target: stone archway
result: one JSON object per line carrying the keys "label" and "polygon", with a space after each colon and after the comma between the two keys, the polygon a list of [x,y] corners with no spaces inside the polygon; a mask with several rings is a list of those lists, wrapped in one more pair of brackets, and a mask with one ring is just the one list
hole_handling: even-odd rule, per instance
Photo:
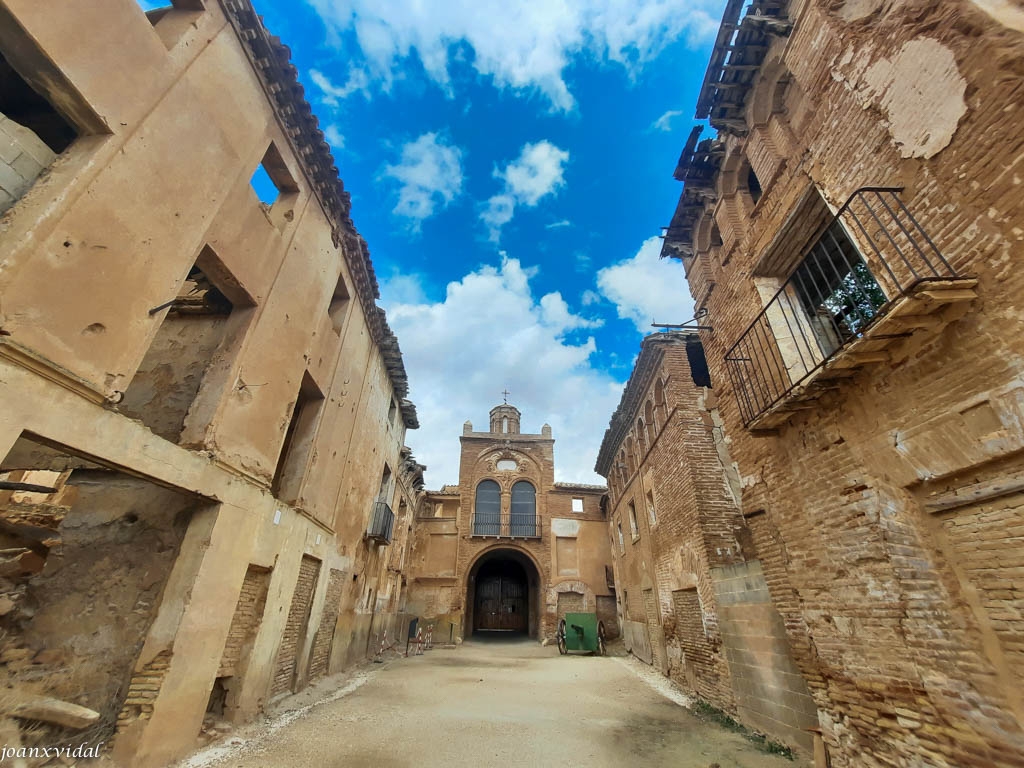
{"label": "stone archway", "polygon": [[516,547],[498,546],[481,553],[473,563],[467,574],[463,637],[468,639],[475,634],[483,636],[516,635],[538,638],[541,624],[541,596],[542,581],[539,568],[528,553]]}

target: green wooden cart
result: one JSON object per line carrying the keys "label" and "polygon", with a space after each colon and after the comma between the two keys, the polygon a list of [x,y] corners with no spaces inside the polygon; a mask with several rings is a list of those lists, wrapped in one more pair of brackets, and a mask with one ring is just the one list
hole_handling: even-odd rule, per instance
{"label": "green wooden cart", "polygon": [[584,651],[602,655],[606,654],[606,636],[603,622],[599,621],[595,613],[567,613],[564,618],[559,621],[556,639],[560,654],[566,654],[570,651]]}

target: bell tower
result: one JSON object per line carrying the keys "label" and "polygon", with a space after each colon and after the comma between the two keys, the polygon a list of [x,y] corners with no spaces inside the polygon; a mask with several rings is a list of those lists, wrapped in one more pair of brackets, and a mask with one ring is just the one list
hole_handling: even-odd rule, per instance
{"label": "bell tower", "polygon": [[490,412],[490,432],[496,434],[520,434],[520,426],[521,412],[515,407],[506,403],[495,407]]}

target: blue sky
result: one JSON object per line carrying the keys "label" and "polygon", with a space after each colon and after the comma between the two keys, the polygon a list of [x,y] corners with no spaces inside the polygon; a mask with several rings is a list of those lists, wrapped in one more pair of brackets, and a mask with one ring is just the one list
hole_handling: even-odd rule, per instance
{"label": "blue sky", "polygon": [[556,480],[600,483],[592,471],[597,450],[650,321],[683,322],[694,315],[680,264],[658,260],[660,228],[668,223],[681,188],[670,176],[691,125],[696,97],[724,0],[506,0],[497,3],[463,0],[254,0],[269,29],[290,46],[301,80],[330,143],[352,203],[353,220],[369,244],[390,323],[399,337],[422,427],[406,439],[427,469],[428,486],[457,482],[459,437],[465,419],[486,430],[488,412],[506,386],[522,412],[524,431],[537,432],[549,422],[556,438]]}

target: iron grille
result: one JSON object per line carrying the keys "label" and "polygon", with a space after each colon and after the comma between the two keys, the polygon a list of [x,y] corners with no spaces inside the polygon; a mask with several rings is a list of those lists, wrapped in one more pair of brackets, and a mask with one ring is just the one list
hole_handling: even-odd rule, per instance
{"label": "iron grille", "polygon": [[891,304],[921,282],[955,279],[957,274],[898,196],[901,188],[865,187],[857,190],[821,229],[791,275],[724,357],[746,426],[772,408],[851,343],[860,337],[891,309]]}
{"label": "iron grille", "polygon": [[541,538],[539,522],[536,513],[498,513],[481,512],[472,514],[472,536],[507,538]]}
{"label": "iron grille", "polygon": [[374,505],[370,524],[366,536],[371,539],[386,544],[390,543],[392,537],[394,522],[394,515],[389,505],[385,502],[381,501],[376,501]]}

